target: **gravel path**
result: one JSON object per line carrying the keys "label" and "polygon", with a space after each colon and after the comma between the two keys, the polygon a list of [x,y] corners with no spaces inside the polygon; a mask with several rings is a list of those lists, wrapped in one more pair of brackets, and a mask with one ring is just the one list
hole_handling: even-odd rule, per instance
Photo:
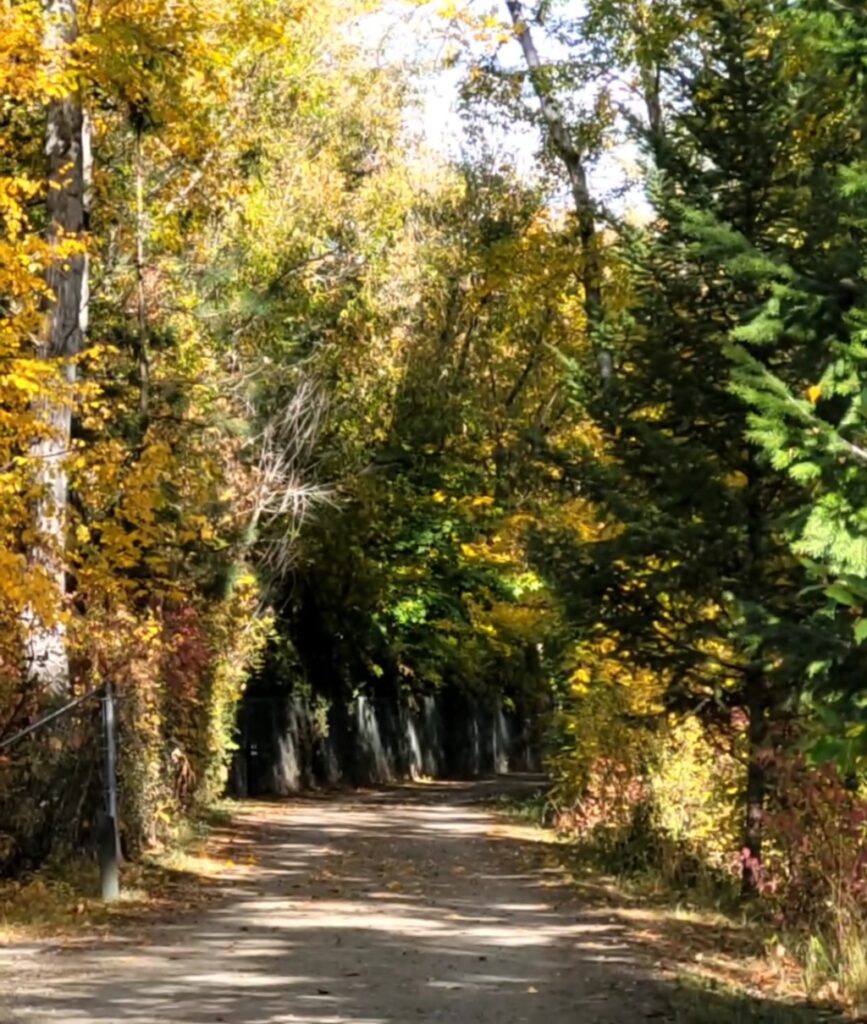
{"label": "gravel path", "polygon": [[146,930],[143,941],[8,950],[0,961],[0,985],[15,992],[0,1001],[2,1024],[119,1024],[409,1024],[420,1021],[490,1024],[635,1024],[666,1019],[664,989],[608,908],[583,905],[546,858],[532,831],[509,825],[478,804],[500,783],[399,787],[380,793],[250,806],[233,826],[231,855],[240,866],[225,879],[225,893],[202,909]]}

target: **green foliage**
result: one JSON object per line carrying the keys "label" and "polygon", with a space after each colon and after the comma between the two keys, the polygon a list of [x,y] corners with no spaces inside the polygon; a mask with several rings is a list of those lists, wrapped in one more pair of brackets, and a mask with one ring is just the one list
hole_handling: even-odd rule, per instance
{"label": "green foliage", "polygon": [[[757,271],[756,278],[767,296],[759,309],[731,334],[732,389],[750,408],[746,434],[774,470],[787,476],[799,489],[788,503],[782,527],[789,542],[827,602],[814,609],[812,620],[814,648],[826,651],[821,671],[812,673],[810,688],[819,690],[815,701],[834,704],[839,722],[860,720],[860,644],[864,634],[859,615],[867,567],[862,456],[865,304],[862,245],[863,218],[860,208],[864,154],[859,124],[864,110],[861,86],[865,25],[862,15],[844,5],[831,13],[803,3],[789,12],[785,28],[797,45],[810,45],[812,55],[800,67],[792,115],[810,159],[802,174],[811,187],[801,190],[796,218],[774,238],[774,267]],[[830,752],[834,744],[825,741],[815,749]]]}
{"label": "green foliage", "polygon": [[[339,701],[360,690],[424,694],[444,686],[503,695],[537,705],[543,701],[558,647],[559,616],[551,597],[528,562],[523,538],[551,504],[552,470],[533,453],[542,438],[562,446],[571,428],[563,421],[558,364],[549,345],[574,349],[574,280],[569,237],[550,218],[537,191],[521,184],[514,175],[471,168],[444,170],[422,195],[403,194],[403,224],[360,285],[364,308],[353,303],[335,316],[335,334],[314,352],[308,371],[333,378],[332,391],[341,398],[318,445],[340,496],[334,507],[320,510],[301,541],[298,567],[290,582],[278,628],[295,642],[302,675]],[[386,294],[373,292],[386,266],[394,279]]]}
{"label": "green foliage", "polygon": [[[606,341],[618,360],[616,409],[599,406],[587,364],[568,351],[562,354],[579,433],[569,457],[544,452],[584,497],[577,516],[549,516],[528,535],[534,567],[563,608],[567,656],[561,669],[559,735],[552,765],[575,828],[589,807],[608,830],[647,852],[658,832],[680,834],[677,809],[690,806],[676,780],[702,776],[701,743],[722,736],[744,768],[701,809],[689,841],[702,865],[714,862],[701,833],[720,834],[730,871],[743,859],[745,891],[767,893],[760,867],[769,839],[767,808],[810,787],[780,769],[812,751],[806,778],[817,784],[822,760],[833,759],[855,785],[863,768],[863,652],[867,559],[864,537],[864,306],[864,14],[859,5],[801,2],[701,0],[655,5],[603,0],[577,20],[543,9],[537,28],[567,51],[541,92],[563,96],[579,141],[591,116],[588,81],[623,76],[642,108],[625,111],[622,126],[642,149],[650,211],[639,219],[609,215],[604,292]],[[650,738],[665,711],[687,714],[697,747],[666,744],[654,769]],[[831,812],[836,800],[827,792],[815,799]],[[858,838],[845,841],[857,861]]]}

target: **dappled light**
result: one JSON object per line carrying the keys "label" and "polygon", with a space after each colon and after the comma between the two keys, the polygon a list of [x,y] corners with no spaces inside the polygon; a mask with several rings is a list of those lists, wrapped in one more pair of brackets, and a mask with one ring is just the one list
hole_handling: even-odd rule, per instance
{"label": "dappled light", "polygon": [[[170,1020],[175,1024],[291,1024],[403,1024],[415,1020],[462,1020],[509,1024],[547,1020],[613,1024],[677,1019],[672,1008],[673,976],[659,966],[667,951],[645,949],[626,913],[579,898],[561,867],[546,858],[541,844],[491,835],[504,824],[471,801],[484,799],[486,787],[461,785],[396,789],[356,797],[251,806],[221,838],[221,848],[231,856],[255,848],[256,866],[224,872],[219,895],[203,909],[125,936],[113,945],[54,951],[18,950],[11,1007],[16,1024],[125,1022],[147,1024]],[[537,780],[497,784],[530,789]],[[50,991],[43,989],[48,964],[53,978]]]}

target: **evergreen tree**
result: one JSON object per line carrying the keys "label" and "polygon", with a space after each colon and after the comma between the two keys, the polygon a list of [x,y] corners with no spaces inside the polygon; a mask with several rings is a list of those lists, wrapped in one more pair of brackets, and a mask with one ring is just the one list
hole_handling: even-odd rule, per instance
{"label": "evergreen tree", "polygon": [[[771,746],[793,709],[808,655],[802,636],[803,574],[777,525],[791,503],[792,486],[768,471],[745,440],[746,409],[732,392],[726,346],[732,330],[749,318],[762,300],[763,276],[777,272],[779,247],[790,230],[792,215],[804,204],[801,179],[805,128],[793,121],[797,85],[790,72],[802,53],[782,17],[785,6],[772,0],[694,0],[686,5],[690,30],[665,56],[663,124],[653,124],[644,139],[657,164],[651,196],[658,218],[646,233],[625,233],[621,257],[631,272],[635,299],[621,321],[617,351],[619,364],[618,425],[604,460],[583,466],[584,483],[620,524],[605,543],[582,546],[576,562],[559,570],[578,620],[602,623],[630,657],[653,668],[666,680],[668,708],[700,711],[705,718],[732,722],[744,711],[748,719],[744,886],[755,890]],[[771,344],[765,356],[773,358],[779,346]]]}
{"label": "evergreen tree", "polygon": [[777,239],[773,264],[756,265],[756,281],[766,298],[759,311],[732,332],[733,391],[750,406],[749,439],[763,454],[763,462],[800,487],[784,523],[788,541],[813,578],[814,589],[825,598],[808,622],[812,656],[809,673],[823,750],[851,762],[862,748],[861,721],[864,659],[856,647],[867,635],[861,611],[867,600],[867,488],[865,481],[867,390],[867,283],[864,270],[867,180],[865,73],[867,66],[867,16],[858,4],[827,6],[810,2],[795,5],[786,15],[787,29],[808,57],[796,69],[793,133],[801,144],[797,170],[800,202],[792,206],[788,230]]}

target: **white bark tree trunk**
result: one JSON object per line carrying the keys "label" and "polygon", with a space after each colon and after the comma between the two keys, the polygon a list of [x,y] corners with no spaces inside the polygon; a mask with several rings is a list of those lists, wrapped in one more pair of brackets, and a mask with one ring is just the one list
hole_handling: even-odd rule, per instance
{"label": "white bark tree trunk", "polygon": [[596,222],[597,207],[589,188],[584,155],[574,142],[557,98],[547,87],[544,80],[544,66],[537,50],[521,0],[505,0],[512,21],[516,38],[521,47],[527,68],[529,80],[536,95],[549,138],[568,175],[582,247],[582,282],[588,331],[595,356],[603,389],[611,389],[615,381],[615,369],[612,354],[600,336],[603,317],[602,286],[602,259],[600,251],[600,240]]}
{"label": "white bark tree trunk", "polygon": [[[31,564],[54,579],[58,609],[63,610],[66,594],[65,550],[68,495],[67,457],[70,449],[72,408],[70,391],[76,375],[75,357],[81,352],[88,314],[88,263],[86,254],[82,250],[56,258],[45,275],[51,291],[38,350],[41,358],[57,361],[57,391],[40,399],[37,410],[45,434],[31,449],[37,483],[41,490],[35,512],[36,541],[31,551]],[[80,92],[76,89],[49,102],[46,113],[46,154],[48,187],[46,199],[48,242],[57,247],[68,241],[82,242],[87,226],[87,193],[91,161],[89,128]],[[64,622],[44,619],[31,610],[26,617],[26,657],[28,677],[49,696],[62,695],[69,688],[69,666]],[[77,0],[45,0],[45,40],[58,72],[62,70],[78,34]]]}

